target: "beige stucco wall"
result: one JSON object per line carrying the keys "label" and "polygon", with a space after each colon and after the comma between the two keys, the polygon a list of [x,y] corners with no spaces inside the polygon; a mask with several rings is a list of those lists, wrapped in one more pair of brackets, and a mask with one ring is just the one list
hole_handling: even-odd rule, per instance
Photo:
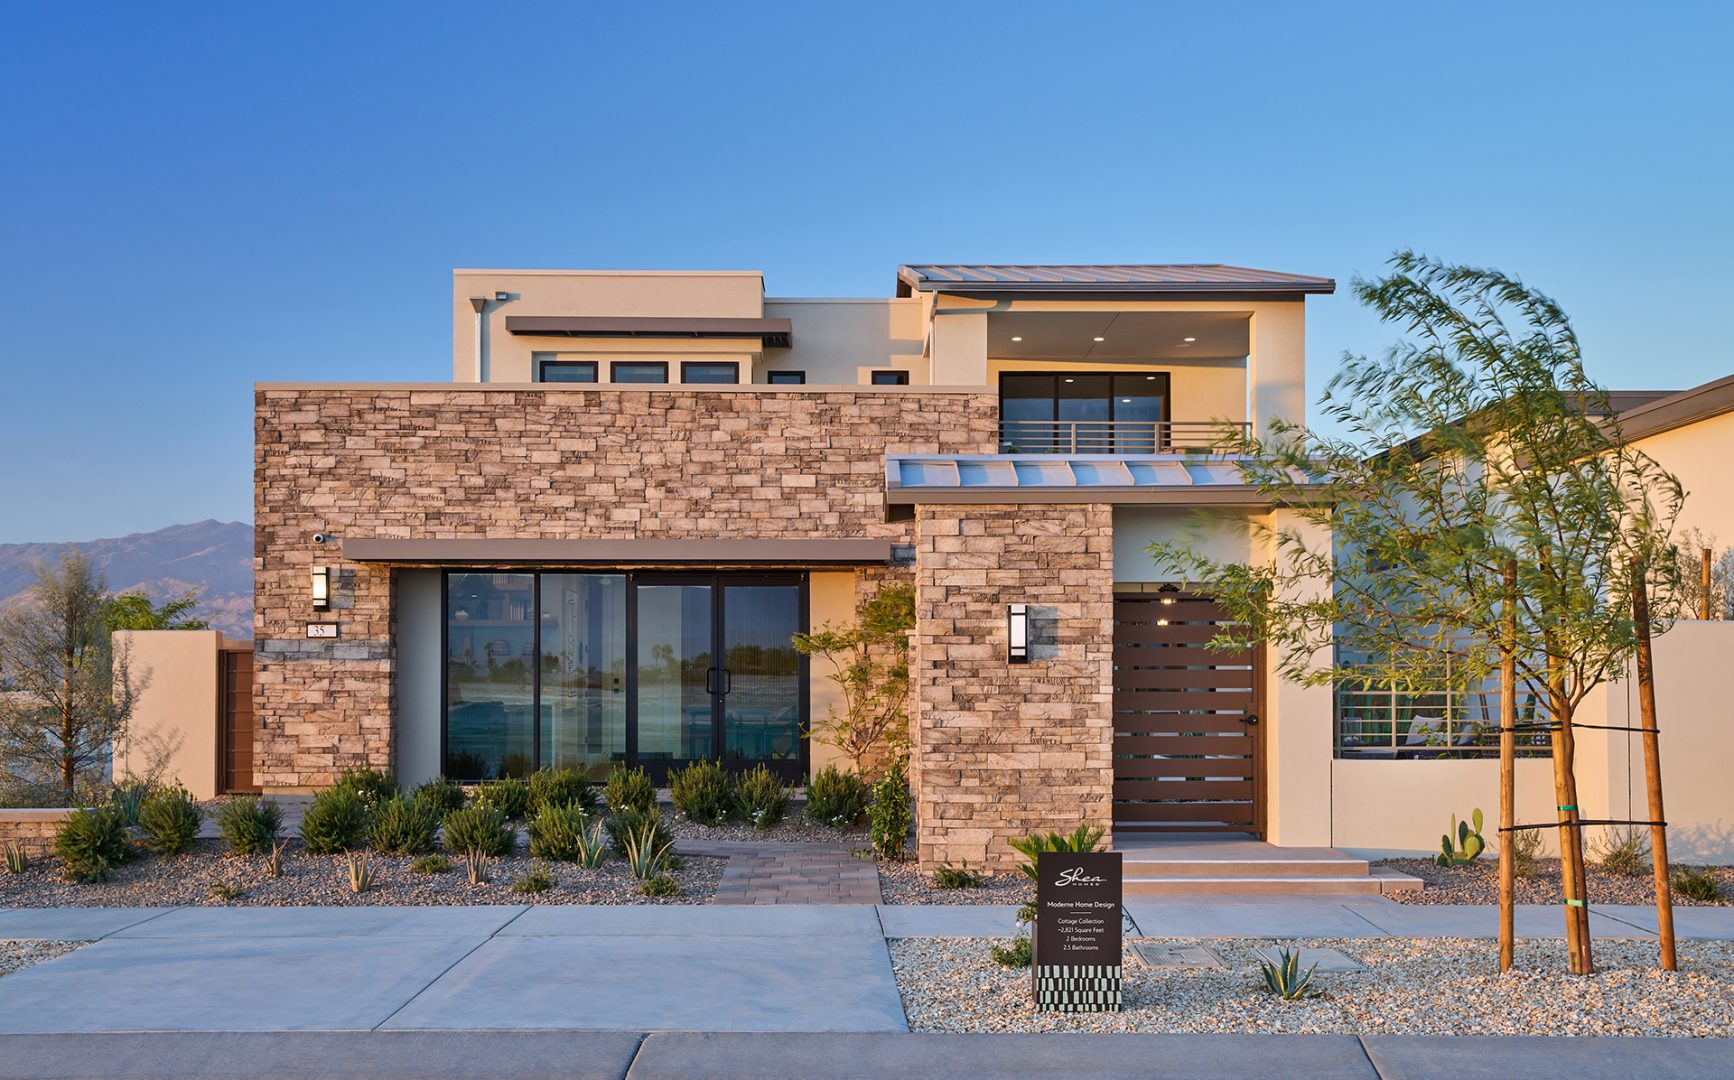
{"label": "beige stucco wall", "polygon": [[1635,445],[1658,461],[1661,466],[1679,478],[1688,495],[1679,519],[1679,528],[1694,528],[1718,538],[1718,550],[1734,545],[1734,469],[1729,468],[1729,448],[1734,446],[1734,413],[1728,413],[1637,441]]}
{"label": "beige stucco wall", "polygon": [[1171,419],[1182,422],[1206,422],[1220,420],[1243,422],[1247,419],[1248,405],[1245,358],[1229,360],[1177,360],[1167,359],[1138,362],[1088,360],[1033,360],[988,358],[988,384],[998,390],[1000,373],[1008,371],[1167,372],[1170,377]]}
{"label": "beige stucco wall", "polygon": [[[1266,756],[1267,841],[1286,846],[1321,846],[1329,844],[1331,809],[1330,771],[1333,751],[1333,691],[1329,685],[1306,686],[1283,679],[1277,672],[1283,657],[1276,647],[1267,646],[1265,653],[1264,752]],[[1306,520],[1293,510],[1275,510],[1265,519],[1268,529],[1251,537],[1255,558],[1266,565],[1274,560],[1276,537],[1287,532],[1297,535],[1314,551],[1329,545],[1324,527]],[[1330,587],[1326,582],[1296,585],[1293,599],[1319,595]],[[1330,662],[1323,649],[1309,660],[1314,668]]]}
{"label": "beige stucco wall", "polygon": [[[855,622],[857,606],[857,575],[852,572],[815,572],[810,575],[809,592],[809,628],[815,631],[828,622],[847,628]],[[825,720],[829,707],[842,708],[842,695],[837,685],[828,678],[835,670],[823,658],[813,657],[810,661],[810,715],[812,723],[818,724]],[[844,771],[853,770],[853,762],[834,747],[813,739],[810,743],[810,767],[815,773],[831,763]]]}
{"label": "beige stucco wall", "polygon": [[808,384],[841,385],[869,383],[871,371],[893,369],[908,371],[911,386],[931,383],[929,363],[924,355],[925,329],[921,303],[912,298],[858,299],[807,299],[773,298],[765,300],[764,316],[791,320],[791,347],[766,349],[753,372],[753,382],[765,382],[765,371],[803,370]]}
{"label": "beige stucco wall", "polygon": [[166,761],[158,779],[165,781],[179,780],[196,798],[209,799],[218,795],[218,651],[226,646],[246,648],[245,642],[227,642],[219,631],[122,631],[115,635],[116,655],[126,654],[135,677],[145,684],[136,704],[127,738],[117,747],[114,768],[117,778],[146,777],[152,761]]}
{"label": "beige stucco wall", "polygon": [[1164,507],[1116,506],[1114,510],[1114,560],[1116,581],[1125,582],[1166,582],[1174,579],[1174,572],[1160,566],[1147,549],[1151,543],[1182,543],[1198,553],[1223,562],[1247,563],[1251,556],[1255,521],[1268,518],[1267,514],[1237,511],[1203,512],[1195,509]]}

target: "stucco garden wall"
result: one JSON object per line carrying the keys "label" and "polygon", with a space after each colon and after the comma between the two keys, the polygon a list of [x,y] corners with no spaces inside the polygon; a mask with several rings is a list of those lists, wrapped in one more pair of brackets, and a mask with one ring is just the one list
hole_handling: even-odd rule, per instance
{"label": "stucco garden wall", "polygon": [[[262,384],[256,391],[255,683],[257,780],[268,788],[302,788],[329,784],[349,766],[393,767],[394,648],[391,634],[394,576],[388,568],[343,561],[341,543],[358,538],[766,539],[877,538],[913,541],[912,523],[886,523],[883,499],[884,453],[987,453],[994,448],[998,403],[992,394],[863,387],[858,390],[673,389],[652,390]],[[307,641],[309,570],[316,563],[334,570],[331,618],[343,626],[339,641]]]}

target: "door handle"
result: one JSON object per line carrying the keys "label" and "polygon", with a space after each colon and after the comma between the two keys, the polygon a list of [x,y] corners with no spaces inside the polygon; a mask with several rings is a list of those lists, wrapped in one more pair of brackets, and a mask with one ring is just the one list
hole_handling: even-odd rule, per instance
{"label": "door handle", "polygon": [[1240,719],[1240,722],[1248,726],[1253,726],[1259,724],[1259,717],[1255,714],[1247,714]]}
{"label": "door handle", "polygon": [[706,677],[706,694],[717,694],[716,683],[716,676],[718,669],[714,667],[707,668]]}
{"label": "door handle", "polygon": [[720,693],[725,696],[732,692],[732,672],[726,668],[719,669],[722,679],[722,685]]}

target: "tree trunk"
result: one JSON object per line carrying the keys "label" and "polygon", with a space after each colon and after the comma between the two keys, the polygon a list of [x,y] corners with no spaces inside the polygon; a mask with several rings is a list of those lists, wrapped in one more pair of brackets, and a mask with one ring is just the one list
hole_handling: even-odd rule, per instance
{"label": "tree trunk", "polygon": [[1549,699],[1557,816],[1562,827],[1558,829],[1562,890],[1565,900],[1565,925],[1571,974],[1593,975],[1593,956],[1589,938],[1583,862],[1582,829],[1577,823],[1580,817],[1575,779],[1575,741],[1571,726],[1572,708],[1565,691],[1563,673],[1556,661],[1550,660]]}
{"label": "tree trunk", "polygon": [[1701,586],[1700,609],[1700,619],[1706,621],[1711,620],[1712,603],[1711,599],[1712,583],[1712,553],[1711,548],[1701,548],[1700,582]]}
{"label": "tree trunk", "polygon": [[[1677,966],[1664,817],[1649,608],[1644,568],[1640,562],[1633,565],[1633,611],[1637,640],[1636,661],[1648,806],[1662,969],[1673,972]],[[1708,611],[1707,587],[1704,610]],[[1705,568],[1707,586],[1708,562],[1706,557]]]}
{"label": "tree trunk", "polygon": [[1515,639],[1515,564],[1505,569],[1506,602],[1505,633],[1500,645],[1500,802],[1499,818],[1500,836],[1498,896],[1499,906],[1499,971],[1509,971],[1514,964],[1514,854],[1512,847],[1515,837],[1515,756],[1516,686],[1514,643]]}

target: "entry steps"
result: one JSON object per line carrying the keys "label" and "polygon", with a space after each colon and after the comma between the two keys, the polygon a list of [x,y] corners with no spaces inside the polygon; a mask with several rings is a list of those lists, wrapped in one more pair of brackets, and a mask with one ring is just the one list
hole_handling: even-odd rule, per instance
{"label": "entry steps", "polygon": [[1119,826],[1113,836],[1113,848],[1123,854],[1123,889],[1126,896],[1238,895],[1380,895],[1393,892],[1418,890],[1424,885],[1420,879],[1383,868],[1373,868],[1369,861],[1332,848],[1279,847],[1248,836],[1154,831]]}

